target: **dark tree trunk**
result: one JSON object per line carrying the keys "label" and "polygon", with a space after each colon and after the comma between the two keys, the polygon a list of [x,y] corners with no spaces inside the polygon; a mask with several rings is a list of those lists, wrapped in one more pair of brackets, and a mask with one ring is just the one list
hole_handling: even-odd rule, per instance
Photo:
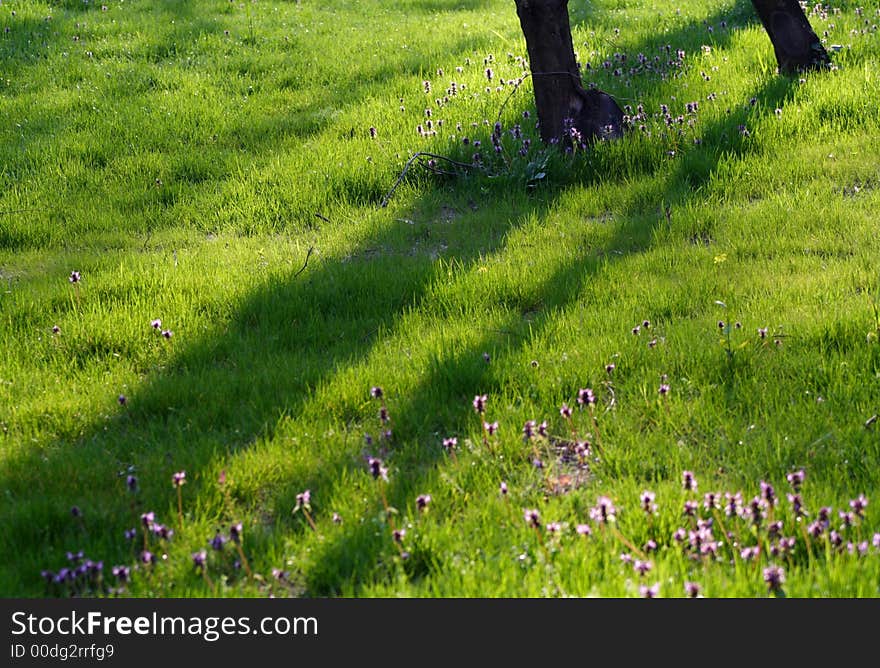
{"label": "dark tree trunk", "polygon": [[780,72],[786,74],[793,74],[801,71],[826,67],[830,65],[830,58],[810,24],[797,0],[752,0],[755,9],[773,44]]}
{"label": "dark tree trunk", "polygon": [[599,90],[583,88],[574,53],[567,5],[569,0],[515,0],[521,27],[526,40],[541,136],[544,143],[562,142],[577,141],[577,134],[570,132],[573,126],[584,142],[594,138],[619,137],[623,131],[623,112],[611,96]]}
{"label": "dark tree trunk", "polygon": [[[517,12],[526,42],[542,141],[546,143],[578,141],[578,135],[585,141],[622,136],[623,131],[623,112],[610,95],[599,90],[583,88],[574,53],[567,5],[569,0],[515,0]],[[780,72],[788,74],[830,66],[830,59],[797,0],[751,0],[773,44]]]}

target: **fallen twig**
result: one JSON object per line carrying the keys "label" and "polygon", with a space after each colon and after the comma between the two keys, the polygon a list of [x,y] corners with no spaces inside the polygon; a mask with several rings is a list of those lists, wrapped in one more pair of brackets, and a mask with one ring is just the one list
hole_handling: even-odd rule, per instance
{"label": "fallen twig", "polygon": [[421,158],[426,157],[438,160],[442,160],[448,163],[467,169],[474,169],[480,165],[464,163],[441,155],[425,152],[417,152],[411,156],[405,165],[401,173],[392,187],[385,196],[379,206],[379,208],[385,208],[393,194],[404,178],[412,164],[417,160]]}
{"label": "fallen twig", "polygon": [[293,278],[298,277],[307,267],[309,259],[311,255],[314,250],[314,246],[310,246],[307,252],[303,266],[294,274]]}

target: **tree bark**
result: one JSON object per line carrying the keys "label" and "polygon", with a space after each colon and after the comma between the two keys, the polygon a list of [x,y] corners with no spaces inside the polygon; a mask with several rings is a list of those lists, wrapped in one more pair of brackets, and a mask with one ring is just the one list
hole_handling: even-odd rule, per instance
{"label": "tree bark", "polygon": [[623,132],[623,112],[611,96],[597,89],[587,90],[583,88],[574,53],[567,5],[569,0],[515,0],[522,30],[526,40],[541,137],[545,143],[577,143],[590,141],[595,138],[621,137]]}
{"label": "tree bark", "polygon": [[774,47],[780,73],[791,74],[812,69],[821,69],[830,65],[830,59],[820,40],[812,28],[798,0],[752,0],[753,5]]}

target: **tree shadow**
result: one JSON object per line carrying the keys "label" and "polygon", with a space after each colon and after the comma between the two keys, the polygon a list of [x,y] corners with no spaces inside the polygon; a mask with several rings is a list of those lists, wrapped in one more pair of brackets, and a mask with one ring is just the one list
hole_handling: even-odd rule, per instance
{"label": "tree shadow", "polygon": [[[142,471],[142,500],[161,505],[167,497],[167,471],[185,468],[199,494],[215,495],[214,462],[232,457],[271,436],[284,418],[317,410],[315,388],[328,386],[371,355],[382,340],[399,327],[406,309],[430,298],[430,288],[446,271],[429,254],[401,252],[420,231],[407,231],[402,244],[401,226],[389,225],[361,242],[348,259],[315,262],[299,275],[294,271],[247,296],[226,328],[178,345],[169,368],[148,378],[129,398],[130,408],[111,418],[98,420],[79,436],[17,455],[0,473],[0,485],[8,497],[0,517],[5,527],[0,543],[5,554],[18,554],[24,564],[62,551],[81,538],[80,526],[71,525],[67,508],[78,504],[94,515],[89,528],[108,535],[93,541],[116,559],[126,559],[127,550],[118,538],[130,522],[130,515],[119,508],[123,486],[117,474],[133,463]],[[481,357],[487,349],[509,357],[524,349],[526,331],[537,337],[552,321],[552,313],[572,305],[584,286],[610,262],[649,251],[656,229],[664,224],[663,206],[679,207],[701,197],[699,188],[711,175],[722,155],[746,155],[751,145],[735,130],[750,113],[745,100],[742,109],[705,128],[704,135],[718,141],[682,158],[670,173],[654,205],[658,215],[646,224],[644,203],[635,202],[617,215],[618,226],[603,247],[580,248],[535,289],[543,301],[541,310],[508,314],[502,328],[514,336],[493,331],[440,355],[414,388],[394,404],[395,435],[388,456],[408,474],[392,478],[386,491],[391,505],[403,505],[430,471],[441,465],[441,448],[419,445],[425,434],[441,428],[450,433],[464,433],[474,418],[470,398],[500,389]],[[365,522],[326,538],[316,549],[315,569],[307,575],[307,596],[335,595],[347,587],[355,589],[392,549],[387,537],[373,537],[374,527]],[[266,490],[262,502],[275,509],[289,508],[295,494],[303,489],[325,489],[364,469],[359,434],[356,442],[332,452],[324,449],[311,470],[279,489]],[[464,272],[475,270],[484,257],[503,252],[510,234],[531,219],[545,220],[555,200],[565,190],[547,188],[539,196],[513,195],[519,215],[515,219],[487,224],[479,247],[448,250]],[[9,593],[32,594],[41,590],[39,573],[21,573],[10,559],[4,566]],[[487,192],[476,214],[449,222],[458,226],[490,220],[492,205],[512,199],[502,187]],[[68,489],[54,490],[51,501],[45,500],[38,472],[46,467],[69,467]],[[780,79],[765,83],[754,95],[763,101],[757,110],[775,109],[788,94],[790,82]],[[339,423],[356,425],[362,417],[362,406],[334,406]],[[470,205],[452,191],[439,191],[455,207],[466,210]],[[608,177],[597,169],[577,184],[580,188]],[[287,522],[267,527],[268,534],[296,532]],[[294,377],[283,373],[293,359],[306,361]],[[35,526],[33,517],[53,517],[47,526]],[[68,507],[54,507],[59,495],[70,499]],[[437,415],[425,417],[425,406],[437,407]],[[673,33],[657,44],[677,40]],[[629,50],[648,49],[636,43]]]}

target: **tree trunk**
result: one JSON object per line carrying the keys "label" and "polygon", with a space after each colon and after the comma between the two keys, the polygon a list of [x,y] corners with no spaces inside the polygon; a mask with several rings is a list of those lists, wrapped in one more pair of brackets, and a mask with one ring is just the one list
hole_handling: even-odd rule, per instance
{"label": "tree trunk", "polygon": [[610,95],[596,89],[584,90],[574,53],[567,5],[569,0],[515,0],[521,27],[526,40],[541,137],[545,143],[584,143],[597,137],[601,138],[620,137],[623,132],[623,112]]}
{"label": "tree trunk", "polygon": [[810,69],[819,69],[830,65],[830,58],[810,24],[798,0],[752,0],[753,5],[773,44],[780,73],[791,74]]}

